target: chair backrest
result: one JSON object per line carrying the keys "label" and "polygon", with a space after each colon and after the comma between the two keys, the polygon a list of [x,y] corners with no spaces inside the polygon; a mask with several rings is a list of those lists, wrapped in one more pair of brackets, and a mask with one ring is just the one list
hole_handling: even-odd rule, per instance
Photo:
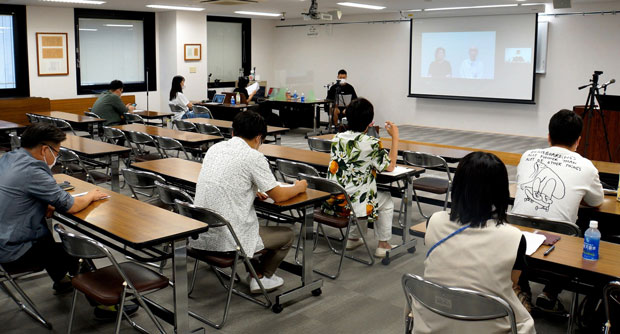
{"label": "chair backrest", "polygon": [[174,120],[173,122],[177,129],[181,131],[184,131],[197,132],[196,126],[193,123],[182,120]]}
{"label": "chair backrest", "polygon": [[71,131],[75,133],[71,125],[66,121],[61,119],[53,118],[52,120],[57,127],[62,130]]}
{"label": "chair backrest", "polygon": [[612,281],[607,284],[604,288],[603,296],[607,322],[605,326],[606,328],[605,334],[610,333],[610,329],[612,324],[610,319],[619,319],[618,314],[612,316],[611,306],[613,301],[616,307],[620,307],[620,281]]}
{"label": "chair backrest", "polygon": [[182,107],[172,102],[169,102],[168,104],[171,112],[176,113],[181,113],[185,111],[186,110]]}
{"label": "chair backrest", "polygon": [[138,189],[152,189],[156,188],[155,182],[158,182],[162,184],[166,183],[165,179],[158,175],[150,172],[134,170],[136,169],[127,168],[121,170],[123,176],[125,180],[130,187]]}
{"label": "chair backrest", "polygon": [[59,151],[58,161],[62,163],[62,164],[67,163],[75,162],[79,162],[81,161],[78,155],[73,151],[69,149],[62,147],[61,147]]}
{"label": "chair backrest", "polygon": [[88,237],[81,235],[77,235],[67,231],[59,224],[54,225],[54,230],[59,234],[63,247],[68,254],[76,258],[89,259],[96,259],[110,256],[109,255],[109,251],[100,243]]}
{"label": "chair backrest", "polygon": [[535,217],[510,213],[507,213],[507,219],[508,223],[521,226],[527,227],[573,236],[580,236],[581,234],[580,228],[576,224],[572,223],[559,221],[554,221],[539,217]]}
{"label": "chair backrest", "polygon": [[428,281],[419,276],[410,274],[404,274],[402,278],[402,285],[410,310],[412,306],[412,298],[431,311],[445,317],[458,320],[477,321],[482,321],[508,317],[510,322],[511,332],[517,334],[516,320],[512,307],[503,299],[499,297],[468,289],[447,287]]}
{"label": "chair backrest", "polygon": [[139,132],[133,131],[128,131],[126,132],[128,141],[135,144],[142,145],[147,144],[151,144],[156,147],[156,142],[153,137],[147,134]]}
{"label": "chair backrest", "polygon": [[169,185],[165,184],[155,181],[155,184],[158,190],[160,200],[165,204],[171,207],[176,211],[176,207],[175,200],[177,200],[188,203],[193,203],[192,197],[184,191],[179,188]]}
{"label": "chair backrest", "polygon": [[217,126],[209,124],[197,123],[195,123],[198,132],[204,134],[210,135],[223,136],[221,132]]}
{"label": "chair backrest", "polygon": [[413,166],[425,168],[443,168],[446,172],[450,181],[451,181],[451,176],[450,172],[449,167],[445,159],[437,155],[426,153],[420,152],[404,151],[402,155],[405,163]]}
{"label": "chair backrest", "polygon": [[295,180],[299,179],[299,174],[303,173],[304,174],[314,176],[319,176],[319,172],[313,167],[304,163],[295,162],[287,160],[278,159],[276,162],[276,166],[283,180],[287,182],[292,182]]}
{"label": "chair backrest", "polygon": [[161,153],[165,156],[163,157],[168,157],[166,150],[174,150],[178,151],[183,152],[186,158],[186,159],[190,159],[182,144],[178,141],[176,139],[165,137],[161,137],[157,136],[159,137],[155,137],[157,144],[161,150]]}
{"label": "chair backrest", "polygon": [[51,124],[56,126],[56,123],[54,119],[49,117],[41,116],[37,116],[39,115],[35,116],[38,118],[38,122],[44,123]]}
{"label": "chair backrest", "polygon": [[[346,191],[342,186],[335,182],[322,177],[318,176],[309,175],[304,173],[299,173],[299,178],[307,181],[308,187],[309,188],[329,193],[333,195],[338,195],[343,194],[345,198],[346,203],[349,204],[351,203],[350,197]],[[356,217],[353,207],[349,205],[351,213],[350,216],[352,217]]]}
{"label": "chair backrest", "polygon": [[94,113],[89,111],[85,111],[84,113],[86,117],[87,116],[96,118],[100,118],[98,119],[102,118],[98,115]]}
{"label": "chair backrest", "polygon": [[308,143],[310,150],[315,151],[327,153],[331,153],[331,149],[332,141],[318,138],[312,138],[308,137]]}
{"label": "chair backrest", "polygon": [[9,133],[11,149],[14,150],[19,149],[21,146],[21,137],[16,134],[12,133]]}
{"label": "chair backrest", "polygon": [[29,113],[26,113],[26,115],[30,123],[33,124],[39,122],[39,117],[37,115]]}
{"label": "chair backrest", "polygon": [[127,139],[123,131],[122,130],[110,127],[103,126],[103,136],[107,142],[114,144],[116,144],[122,139]]}
{"label": "chair backrest", "polygon": [[128,124],[136,123],[145,124],[145,122],[143,118],[139,115],[138,115],[131,113],[125,113],[125,118]]}
{"label": "chair backrest", "polygon": [[213,119],[213,116],[209,109],[206,107],[198,105],[194,105],[193,108],[194,113],[197,114],[205,114],[209,116],[207,117]]}

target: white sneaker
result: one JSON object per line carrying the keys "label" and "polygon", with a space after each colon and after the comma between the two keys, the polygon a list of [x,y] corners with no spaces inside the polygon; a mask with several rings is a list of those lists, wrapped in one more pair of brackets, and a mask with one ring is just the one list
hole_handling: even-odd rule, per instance
{"label": "white sneaker", "polygon": [[346,250],[353,250],[363,245],[364,243],[362,239],[361,238],[357,240],[347,239]]}
{"label": "white sneaker", "polygon": [[[282,278],[274,274],[270,277],[263,276],[260,280],[263,286],[267,292],[273,291],[282,286],[284,282]],[[250,281],[250,292],[256,294],[260,293],[262,292],[258,283],[258,282],[254,277]]]}
{"label": "white sneaker", "polygon": [[389,249],[378,247],[376,249],[374,256],[378,258],[385,258],[386,256],[387,251],[388,251],[392,248],[394,248],[398,245],[391,245],[391,248]]}

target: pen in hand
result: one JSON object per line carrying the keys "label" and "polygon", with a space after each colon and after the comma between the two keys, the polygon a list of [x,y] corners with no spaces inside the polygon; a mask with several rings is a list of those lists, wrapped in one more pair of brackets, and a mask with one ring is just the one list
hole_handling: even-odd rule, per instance
{"label": "pen in hand", "polygon": [[555,248],[555,245],[552,245],[546,252],[545,250],[544,256],[548,256]]}

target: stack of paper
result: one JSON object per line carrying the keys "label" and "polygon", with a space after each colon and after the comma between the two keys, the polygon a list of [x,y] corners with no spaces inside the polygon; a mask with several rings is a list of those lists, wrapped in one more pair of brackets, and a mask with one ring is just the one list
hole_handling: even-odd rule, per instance
{"label": "stack of paper", "polygon": [[527,256],[531,255],[537,251],[540,246],[544,243],[546,239],[545,235],[527,232],[522,231],[522,233],[526,240],[527,245],[526,254]]}

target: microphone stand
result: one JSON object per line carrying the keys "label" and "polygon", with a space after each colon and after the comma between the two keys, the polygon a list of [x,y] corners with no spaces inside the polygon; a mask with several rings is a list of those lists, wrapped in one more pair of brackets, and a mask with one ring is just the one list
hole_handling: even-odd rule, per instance
{"label": "microphone stand", "polygon": [[596,108],[595,101],[596,94],[599,96],[598,75],[596,71],[591,80],[591,84],[586,85],[579,87],[579,90],[590,86],[586,103],[584,107],[583,118],[587,118],[586,127],[585,141],[584,146],[584,156],[588,158],[588,152],[590,141],[590,132],[592,117],[596,111],[601,117],[604,134],[609,161],[613,161],[611,152],[604,114],[600,108]]}
{"label": "microphone stand", "polygon": [[148,112],[149,108],[149,73],[147,68],[146,73],[146,109]]}

